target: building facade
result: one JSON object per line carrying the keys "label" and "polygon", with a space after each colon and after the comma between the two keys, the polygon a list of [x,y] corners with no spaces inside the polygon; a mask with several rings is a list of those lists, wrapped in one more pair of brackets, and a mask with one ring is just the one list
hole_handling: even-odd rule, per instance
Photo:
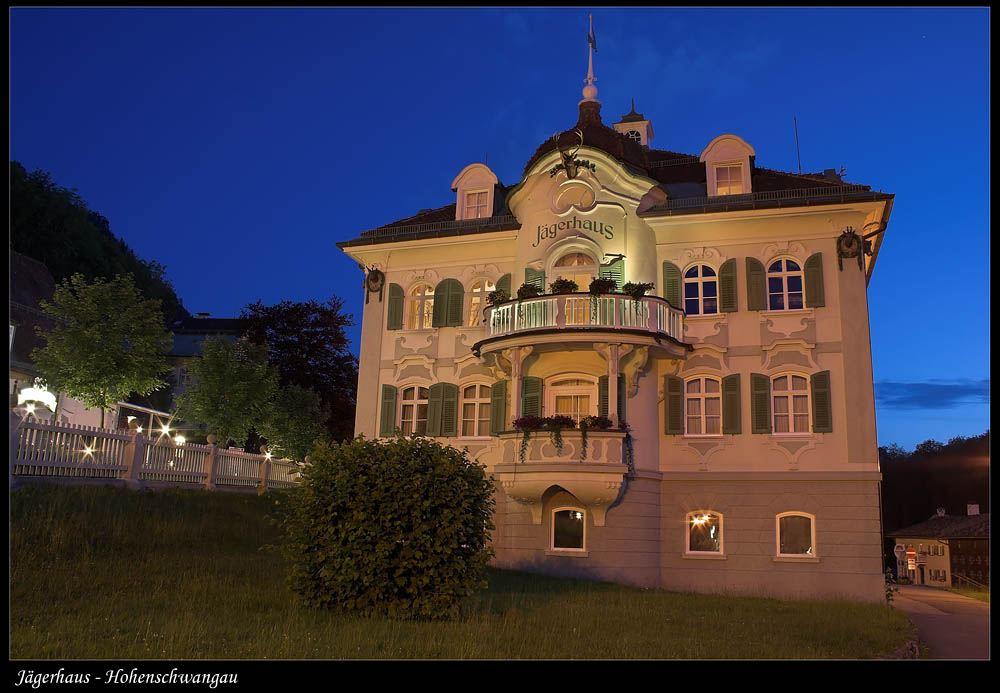
{"label": "building facade", "polygon": [[[755,148],[733,133],[709,137],[701,154],[688,155],[652,148],[653,124],[635,110],[606,126],[590,80],[573,127],[537,147],[517,184],[506,188],[485,164],[469,164],[451,181],[456,202],[369,231],[337,244],[366,271],[356,431],[369,437],[421,433],[464,448],[496,478],[498,492],[493,540],[496,566],[685,591],[771,595],[789,598],[842,597],[866,601],[884,600],[877,445],[866,289],[891,211],[893,196],[842,182],[837,174],[789,174],[756,166]],[[562,430],[523,430],[557,414]]]}
{"label": "building facade", "polygon": [[943,587],[968,587],[974,589],[988,589],[990,581],[989,513],[979,514],[977,505],[970,505],[968,516],[948,516],[941,507],[935,516],[921,523],[887,533],[895,542],[897,561],[897,576],[907,578],[915,584]]}

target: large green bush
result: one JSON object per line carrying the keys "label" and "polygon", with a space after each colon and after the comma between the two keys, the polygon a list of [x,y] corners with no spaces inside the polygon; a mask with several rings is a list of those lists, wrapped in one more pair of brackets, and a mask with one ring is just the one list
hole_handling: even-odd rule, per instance
{"label": "large green bush", "polygon": [[289,538],[284,550],[291,561],[290,586],[308,604],[317,607],[386,615],[397,618],[445,618],[455,615],[461,599],[486,586],[481,572],[494,552],[489,544],[495,490],[483,467],[469,460],[466,453],[426,438],[397,438],[390,441],[368,440],[360,437],[344,443],[317,443],[303,476],[303,484],[290,495],[282,521]]}

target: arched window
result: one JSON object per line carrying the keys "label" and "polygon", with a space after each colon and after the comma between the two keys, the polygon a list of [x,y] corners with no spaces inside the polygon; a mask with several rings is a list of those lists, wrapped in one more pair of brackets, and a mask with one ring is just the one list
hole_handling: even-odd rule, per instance
{"label": "arched window", "polygon": [[561,507],[553,509],[552,520],[552,535],[551,546],[553,550],[578,551],[585,551],[586,518],[584,509],[576,507]]}
{"label": "arched window", "polygon": [[799,512],[786,512],[776,516],[777,556],[815,556],[815,517],[807,513]]}
{"label": "arched window", "polygon": [[461,408],[462,415],[461,428],[461,437],[490,437],[491,405],[491,386],[484,384],[470,384],[463,386]]}
{"label": "arched window", "polygon": [[637,144],[641,144],[641,135],[639,131],[635,130],[629,130],[624,134],[629,138],[636,142]]}
{"label": "arched window", "polygon": [[598,263],[588,254],[581,252],[572,252],[561,256],[552,267],[557,279],[570,279],[576,283],[580,291],[588,291],[591,280],[599,276]]}
{"label": "arched window", "polygon": [[787,374],[773,377],[771,385],[772,401],[773,433],[778,434],[804,434],[810,432],[810,393],[808,379],[804,376],[792,374]]}
{"label": "arched window", "polygon": [[712,267],[705,265],[695,265],[685,271],[684,278],[684,310],[687,315],[718,314],[718,285],[716,272]]}
{"label": "arched window", "polygon": [[721,381],[715,378],[707,377],[699,377],[685,381],[685,435],[721,435]]}
{"label": "arched window", "polygon": [[426,434],[429,388],[420,386],[411,386],[402,389],[400,413],[400,429],[404,435],[421,434]]}
{"label": "arched window", "polygon": [[546,397],[546,405],[545,410],[553,415],[561,415],[570,417],[579,422],[581,418],[588,416],[596,416],[598,412],[597,381],[593,378],[588,376],[572,375],[560,375],[546,383],[545,391]]}
{"label": "arched window", "polygon": [[418,284],[411,288],[407,302],[407,328],[412,330],[421,329],[432,329],[433,323],[434,287],[426,284]]}
{"label": "arched window", "polygon": [[804,308],[803,291],[803,274],[800,266],[796,261],[789,259],[779,259],[769,264],[767,272],[768,302],[768,310],[795,310]]}
{"label": "arched window", "polygon": [[686,553],[702,553],[723,554],[723,518],[721,514],[713,511],[697,511],[688,513],[687,518],[686,544],[685,549]]}
{"label": "arched window", "polygon": [[469,291],[469,305],[468,326],[473,327],[483,325],[483,313],[486,303],[486,297],[497,288],[489,279],[482,279],[473,282]]}

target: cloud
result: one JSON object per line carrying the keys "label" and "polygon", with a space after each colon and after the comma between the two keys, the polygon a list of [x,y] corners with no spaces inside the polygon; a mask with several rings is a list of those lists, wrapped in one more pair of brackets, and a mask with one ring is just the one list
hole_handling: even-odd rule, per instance
{"label": "cloud", "polygon": [[933,380],[924,382],[908,383],[889,381],[875,382],[876,402],[884,408],[905,410],[924,409],[948,409],[971,404],[989,404],[990,379],[964,379],[951,381]]}

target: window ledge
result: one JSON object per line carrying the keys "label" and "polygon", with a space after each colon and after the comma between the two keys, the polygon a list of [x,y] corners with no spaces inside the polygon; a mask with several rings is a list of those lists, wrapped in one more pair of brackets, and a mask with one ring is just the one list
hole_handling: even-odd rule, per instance
{"label": "window ledge", "polygon": [[589,556],[589,551],[583,550],[573,550],[569,549],[561,550],[550,549],[545,551],[545,556],[554,556],[569,557],[584,558]]}
{"label": "window ledge", "polygon": [[804,308],[800,309],[776,310],[763,310],[759,311],[762,320],[768,317],[779,316],[813,316],[815,312],[815,308]]}
{"label": "window ledge", "polygon": [[698,440],[720,440],[724,438],[724,435],[720,434],[685,434],[681,436],[683,439]]}
{"label": "window ledge", "polygon": [[716,554],[707,552],[701,553],[687,552],[681,555],[682,559],[705,560],[728,560],[728,556],[721,554]]}
{"label": "window ledge", "polygon": [[810,433],[770,433],[770,439],[775,441],[788,440],[809,440],[817,438],[816,434]]}
{"label": "window ledge", "polygon": [[773,562],[804,563],[819,563],[820,561],[819,557],[811,556],[776,556],[772,558]]}
{"label": "window ledge", "polygon": [[728,314],[727,312],[718,312],[720,313],[706,314],[685,314],[685,321],[695,321],[693,322],[716,320],[725,319]]}

